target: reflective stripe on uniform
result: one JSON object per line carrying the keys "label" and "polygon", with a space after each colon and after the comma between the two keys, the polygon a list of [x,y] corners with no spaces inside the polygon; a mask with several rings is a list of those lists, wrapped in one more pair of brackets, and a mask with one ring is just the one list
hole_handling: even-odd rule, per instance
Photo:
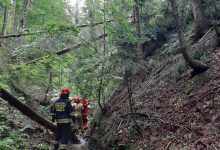
{"label": "reflective stripe on uniform", "polygon": [[76,116],[75,115],[75,112],[71,112],[69,115],[72,117]]}
{"label": "reflective stripe on uniform", "polygon": [[75,112],[74,115],[76,118],[79,118],[83,115],[81,113],[77,112]]}
{"label": "reflective stripe on uniform", "polygon": [[62,102],[59,102],[55,103],[55,110],[59,112],[65,111],[66,105],[66,103]]}
{"label": "reflective stripe on uniform", "polygon": [[67,119],[56,119],[57,123],[62,123],[60,124],[65,123],[70,123],[70,119],[69,118]]}

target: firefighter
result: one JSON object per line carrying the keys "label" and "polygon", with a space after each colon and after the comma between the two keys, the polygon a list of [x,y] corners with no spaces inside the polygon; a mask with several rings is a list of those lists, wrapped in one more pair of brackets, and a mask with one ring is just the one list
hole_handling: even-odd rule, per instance
{"label": "firefighter", "polygon": [[83,114],[84,108],[82,103],[82,99],[78,97],[77,97],[73,99],[74,101],[74,107],[73,105],[74,108],[76,121],[78,122],[80,128],[82,129],[83,125]]}
{"label": "firefighter", "polygon": [[84,103],[83,104],[84,109],[83,116],[83,127],[84,129],[88,129],[88,115],[90,106],[89,105],[89,99],[86,99]]}
{"label": "firefighter", "polygon": [[68,146],[68,142],[70,138],[71,132],[71,118],[73,123],[75,123],[76,120],[75,119],[73,108],[71,105],[71,103],[69,100],[69,96],[70,92],[69,89],[65,88],[63,88],[60,93],[60,98],[56,101],[55,102],[52,107],[51,110],[53,114],[52,117],[52,121],[57,123],[56,135],[55,144],[55,150],[58,150],[56,149],[60,148],[60,150],[67,150]]}

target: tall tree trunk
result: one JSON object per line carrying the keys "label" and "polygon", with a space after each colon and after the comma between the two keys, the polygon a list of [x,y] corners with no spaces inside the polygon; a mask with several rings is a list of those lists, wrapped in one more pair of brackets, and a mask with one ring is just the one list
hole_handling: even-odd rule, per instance
{"label": "tall tree trunk", "polygon": [[52,71],[50,71],[49,76],[48,86],[47,87],[45,93],[45,97],[43,103],[45,106],[47,102],[47,97],[48,93],[50,90],[52,82],[52,78],[53,76]]}
{"label": "tall tree trunk", "polygon": [[12,12],[11,25],[11,33],[14,33],[16,30],[16,0],[13,0]]}
{"label": "tall tree trunk", "polygon": [[3,19],[3,23],[2,32],[3,36],[6,36],[7,32],[7,28],[8,16],[8,10],[7,5],[5,5],[4,10],[4,15],[3,13],[4,18]]}
{"label": "tall tree trunk", "polygon": [[76,2],[76,4],[75,8],[76,6],[75,11],[75,24],[78,25],[79,23],[79,4],[80,3]]}
{"label": "tall tree trunk", "polygon": [[187,52],[186,48],[186,44],[184,35],[182,30],[181,23],[179,16],[177,7],[176,0],[171,0],[172,7],[173,13],[175,19],[176,27],[176,31],[177,29],[179,39],[180,47],[181,52],[185,60],[189,65],[192,69],[193,68],[196,73],[200,73],[206,71],[209,67],[205,64],[199,61],[192,59]]}
{"label": "tall tree trunk", "polygon": [[195,30],[195,39],[196,41],[204,35],[209,27],[210,27],[210,23],[206,16],[205,16],[204,12],[204,8],[203,8],[201,0],[192,0],[192,5],[194,18]]}
{"label": "tall tree trunk", "polygon": [[[103,89],[103,83],[104,69],[104,65],[105,63],[102,59],[101,66],[101,75],[99,84],[98,95],[98,104],[103,114],[107,111],[106,110],[105,106],[102,106],[101,101],[101,97],[102,99],[104,98],[103,95],[104,90]],[[105,26],[104,24],[106,20],[105,11],[105,4],[106,6],[105,0],[103,2],[104,9],[103,7],[103,30],[104,34],[106,33]],[[103,54],[105,58],[106,46],[106,39],[104,35],[103,40]],[[94,8],[93,8],[90,13],[91,20],[92,22],[89,22],[93,24],[93,17]],[[93,31],[94,26],[90,26],[92,27],[90,29],[92,33],[89,34],[92,34],[92,40],[93,38],[94,40],[94,36],[93,34],[96,34]],[[95,48],[97,49],[97,47],[95,44]],[[92,1],[93,3],[94,5],[94,1]]]}
{"label": "tall tree trunk", "polygon": [[24,0],[23,3],[23,15],[20,20],[20,26],[23,28],[25,28],[28,14],[30,4],[30,0]]}
{"label": "tall tree trunk", "polygon": [[139,7],[136,1],[136,4],[134,6],[134,20],[136,27],[136,32],[137,36],[139,39],[137,43],[137,49],[138,59],[140,66],[139,72],[141,80],[144,81],[146,78],[146,72],[144,68],[145,65],[144,60],[142,49],[142,44],[140,40],[141,40],[141,29],[140,20]]}
{"label": "tall tree trunk", "polygon": [[95,6],[96,4],[94,0],[87,0],[86,4],[87,2],[88,15],[90,24],[89,22],[89,28],[90,40],[91,38],[94,43],[94,46],[97,50],[97,45],[95,40],[94,40],[96,36],[95,28],[94,23],[95,17],[94,19],[95,14],[94,16],[95,10],[96,9]]}

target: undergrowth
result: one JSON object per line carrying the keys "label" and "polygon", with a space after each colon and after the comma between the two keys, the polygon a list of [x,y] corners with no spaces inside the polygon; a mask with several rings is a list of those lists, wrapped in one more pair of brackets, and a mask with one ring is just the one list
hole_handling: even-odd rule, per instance
{"label": "undergrowth", "polygon": [[22,128],[19,128],[14,125],[13,122],[14,121],[18,119],[17,117],[22,114],[18,114],[18,112],[14,111],[13,110],[13,114],[8,112],[11,110],[9,109],[14,109],[7,106],[7,103],[0,101],[0,150],[29,150],[30,148],[30,147],[34,150],[47,150],[49,146],[48,145],[47,143],[37,143],[30,145],[29,141],[28,139],[30,138],[28,134],[24,132]]}

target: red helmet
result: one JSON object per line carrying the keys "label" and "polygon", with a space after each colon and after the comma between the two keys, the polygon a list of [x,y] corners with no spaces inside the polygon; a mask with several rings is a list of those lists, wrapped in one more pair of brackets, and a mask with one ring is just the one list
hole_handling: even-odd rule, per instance
{"label": "red helmet", "polygon": [[64,94],[69,95],[70,93],[69,89],[68,88],[65,88],[61,89],[61,94]]}

